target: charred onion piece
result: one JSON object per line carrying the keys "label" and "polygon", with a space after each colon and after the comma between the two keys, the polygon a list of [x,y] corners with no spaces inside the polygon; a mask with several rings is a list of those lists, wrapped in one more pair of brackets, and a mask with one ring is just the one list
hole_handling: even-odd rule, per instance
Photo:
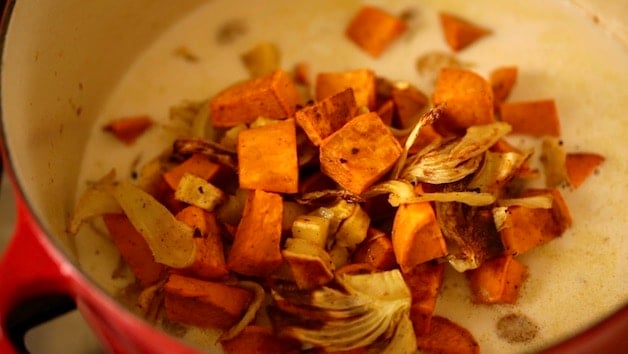
{"label": "charred onion piece", "polygon": [[203,154],[215,162],[237,171],[236,152],[227,148],[220,144],[209,140],[197,138],[187,138],[185,139],[177,139],[173,144],[173,152],[172,157],[179,160],[182,160],[194,154]]}
{"label": "charred onion piece", "polygon": [[339,200],[344,200],[350,203],[359,203],[364,202],[364,199],[360,196],[350,192],[346,190],[321,190],[302,194],[294,199],[300,204],[307,205],[316,205],[314,206],[327,205],[336,202]]}

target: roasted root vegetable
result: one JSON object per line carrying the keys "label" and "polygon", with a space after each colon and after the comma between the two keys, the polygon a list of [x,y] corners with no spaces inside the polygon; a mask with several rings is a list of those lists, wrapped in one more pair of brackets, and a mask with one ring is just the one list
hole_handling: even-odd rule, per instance
{"label": "roasted root vegetable", "polygon": [[430,261],[421,264],[413,268],[408,272],[403,274],[405,280],[410,290],[412,298],[412,303],[410,311],[410,318],[412,322],[414,331],[416,335],[423,335],[429,332],[431,327],[431,319],[432,319],[440,289],[444,279],[445,264],[434,261]]}
{"label": "roasted root vegetable", "polygon": [[605,158],[601,155],[596,153],[580,152],[578,153],[567,153],[566,158],[566,168],[569,181],[574,188],[577,188],[604,162]]}
{"label": "roasted root vegetable", "polygon": [[516,259],[511,255],[504,255],[484,262],[476,269],[469,271],[467,275],[469,279],[472,292],[472,299],[475,303],[490,304],[499,303],[514,304],[518,297],[520,289],[527,275],[527,267]]}
{"label": "roasted root vegetable", "polygon": [[489,80],[493,92],[495,109],[497,111],[500,105],[507,99],[517,80],[518,70],[517,66],[504,66],[506,67],[501,67],[494,70],[490,73]]}
{"label": "roasted root vegetable", "polygon": [[146,130],[153,126],[154,122],[150,116],[142,115],[140,116],[135,116],[118,118],[111,121],[103,127],[104,131],[112,133],[117,139],[125,144],[130,145],[134,143]]}
{"label": "roasted root vegetable", "polygon": [[350,22],[346,30],[346,36],[366,52],[374,57],[380,56],[386,48],[390,46],[406,29],[406,24],[399,18],[390,14],[382,9],[372,6],[364,5],[357,13]]}
{"label": "roasted root vegetable", "polygon": [[419,350],[428,353],[455,354],[480,354],[480,348],[478,343],[470,332],[466,329],[446,318],[439,316],[434,316],[431,321],[430,331],[425,334],[417,336],[417,345]]}
{"label": "roasted root vegetable", "polygon": [[221,341],[221,345],[227,354],[239,354],[243,353],[258,354],[276,354],[280,353],[291,354],[297,354],[299,351],[299,342],[287,340],[284,338],[280,338],[275,334],[271,328],[255,325],[251,325],[244,328],[239,335],[231,339]]}
{"label": "roasted root vegetable", "polygon": [[201,178],[208,181],[212,179],[219,171],[221,166],[213,162],[204,154],[197,153],[192,155],[184,161],[163,174],[163,178],[172,189],[176,190],[180,181],[185,174],[190,174]]}
{"label": "roasted root vegetable", "polygon": [[491,31],[487,29],[453,14],[443,12],[439,14],[440,18],[440,22],[445,39],[450,48],[455,51],[459,51],[463,49],[479,39],[491,33]]}
{"label": "roasted root vegetable", "polygon": [[326,98],[336,94],[349,88],[353,90],[354,96],[358,107],[366,107],[372,110],[375,108],[376,100],[376,78],[374,72],[368,69],[358,69],[341,72],[337,72],[319,73],[316,78],[315,89],[315,95],[316,101],[320,101]]}
{"label": "roasted root vegetable", "polygon": [[551,136],[556,137],[560,136],[560,123],[556,106],[554,100],[548,99],[543,100],[512,102],[503,103],[499,107],[499,114],[501,120],[510,124],[513,128],[512,133],[525,134],[539,137],[546,136]]}

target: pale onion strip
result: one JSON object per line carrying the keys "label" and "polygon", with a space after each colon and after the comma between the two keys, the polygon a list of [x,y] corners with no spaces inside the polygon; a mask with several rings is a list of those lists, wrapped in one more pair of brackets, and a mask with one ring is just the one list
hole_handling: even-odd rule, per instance
{"label": "pale onion strip", "polygon": [[424,193],[411,198],[405,199],[395,200],[394,203],[405,204],[428,202],[457,202],[466,204],[472,206],[484,206],[493,204],[497,199],[490,193],[466,192],[437,192],[435,193]]}
{"label": "pale onion strip", "polygon": [[99,216],[109,213],[121,213],[122,211],[116,200],[112,197],[111,192],[116,176],[115,170],[111,170],[109,173],[94,183],[88,186],[86,190],[82,193],[75,207],[72,217],[69,222],[67,227],[68,231],[71,235],[75,235],[79,230],[83,223]]}
{"label": "pale onion strip", "polygon": [[507,199],[500,199],[496,202],[500,207],[519,206],[529,208],[552,209],[553,199],[551,195],[538,195],[540,196],[535,196],[519,198]]}
{"label": "pale onion strip", "polygon": [[253,293],[253,298],[246,312],[238,323],[220,335],[219,340],[228,340],[233,338],[240,334],[244,328],[250,324],[254,320],[257,315],[257,313],[261,307],[265,296],[265,291],[260,285],[252,281],[240,281],[236,286],[252,291]]}

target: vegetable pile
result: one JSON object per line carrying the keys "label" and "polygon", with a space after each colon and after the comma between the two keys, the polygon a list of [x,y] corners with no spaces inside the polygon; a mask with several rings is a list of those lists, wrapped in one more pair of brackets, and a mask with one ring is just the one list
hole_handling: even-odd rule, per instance
{"label": "vegetable pile", "polygon": [[[453,55],[436,58],[434,90],[429,96],[408,82],[395,82],[366,69],[319,73],[312,84],[306,62],[299,63],[292,74],[279,68],[278,49],[271,43],[262,43],[241,57],[252,78],[232,85],[204,102],[184,102],[170,110],[172,120],[185,126],[185,132],[157,158],[144,165],[136,177],[120,180],[113,171],[88,187],[79,200],[68,230],[74,234],[85,223],[101,217],[126,266],[133,272],[140,289],[135,300],[137,308],[147,319],[220,330],[220,343],[227,353],[257,350],[261,353],[314,351],[324,353],[342,351],[394,353],[435,352],[477,353],[480,348],[470,332],[449,320],[433,314],[446,266],[466,274],[475,304],[515,303],[529,272],[518,256],[561,236],[573,223],[559,188],[570,186],[577,189],[605,158],[593,153],[566,153],[560,141],[560,122],[554,101],[507,102],[510,91],[516,82],[517,67],[496,68],[487,79],[458,63]],[[368,54],[377,57],[407,30],[403,20],[376,7],[364,6],[347,26],[347,38]],[[444,38],[455,53],[492,32],[451,14],[441,14]],[[130,145],[154,124],[148,116],[117,118],[103,129]],[[516,148],[507,141],[510,134],[523,134],[542,141],[541,171],[531,162],[535,151]],[[544,177],[545,188],[529,187]],[[418,69],[425,70],[422,64],[435,58],[422,57]]]}

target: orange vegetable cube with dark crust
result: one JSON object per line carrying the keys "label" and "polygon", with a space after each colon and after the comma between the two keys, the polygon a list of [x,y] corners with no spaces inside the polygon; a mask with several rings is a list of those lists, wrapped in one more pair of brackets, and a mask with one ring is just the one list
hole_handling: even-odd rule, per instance
{"label": "orange vegetable cube with dark crust", "polygon": [[469,126],[488,124],[492,123],[494,119],[493,93],[489,82],[479,75],[469,70],[460,68],[443,68],[439,74],[433,94],[433,100],[435,105],[443,105],[443,116],[433,124],[438,132],[442,134],[453,133],[458,134],[463,133]]}
{"label": "orange vegetable cube with dark crust", "polygon": [[365,263],[370,265],[379,270],[388,270],[392,269],[396,266],[396,262],[392,242],[389,236],[382,231],[370,227],[367,233],[367,240],[360,244],[354,253],[353,258],[353,263]]}
{"label": "orange vegetable cube with dark crust", "polygon": [[416,335],[424,334],[429,332],[431,320],[439,293],[444,277],[445,264],[432,261],[420,264],[415,267],[408,272],[403,274],[404,279],[410,290],[412,298],[412,303],[410,311],[410,318],[413,324],[414,331]]}
{"label": "orange vegetable cube with dark crust", "polygon": [[259,189],[273,192],[288,193],[298,193],[298,181],[299,175],[297,151],[296,127],[293,118],[281,122],[245,130],[239,133],[237,145],[239,183],[241,188],[248,189]]}
{"label": "orange vegetable cube with dark crust", "polygon": [[340,128],[352,118],[354,117],[357,111],[357,106],[352,88],[348,88],[338,93],[324,99],[310,106],[305,107],[295,113],[295,119],[297,123],[307,135],[314,145],[319,146],[322,140]]}
{"label": "orange vegetable cube with dark crust", "polygon": [[110,237],[124,260],[129,266],[131,270],[141,285],[145,287],[153,284],[160,280],[165,274],[165,267],[161,264],[155,262],[153,255],[147,243],[141,234],[136,230],[127,217],[123,214],[107,214],[103,216],[103,220],[109,232]]}
{"label": "orange vegetable cube with dark crust", "polygon": [[385,124],[392,127],[394,119],[395,115],[395,105],[393,100],[392,99],[388,99],[378,107],[376,112],[380,117],[384,123]]}
{"label": "orange vegetable cube with dark crust", "polygon": [[578,188],[587,178],[591,174],[597,169],[599,165],[603,163],[605,159],[603,156],[595,153],[584,153],[567,153],[566,160],[566,164],[567,172],[570,183],[574,188]]}
{"label": "orange vegetable cube with dark crust", "polygon": [[214,127],[231,127],[243,123],[249,123],[261,116],[266,118],[279,119],[291,117],[300,101],[300,97],[292,78],[286,72],[279,70],[266,75],[235,84],[222,91],[211,99],[210,104],[211,117]]}
{"label": "orange vegetable cube with dark crust", "polygon": [[399,143],[376,113],[367,113],[354,118],[341,128],[324,140],[320,146],[320,155],[321,171],[333,179],[344,188],[353,193],[360,194],[391,169],[401,154],[402,149]]}
{"label": "orange vegetable cube with dark crust", "polygon": [[352,87],[356,103],[358,107],[366,107],[371,110],[375,110],[376,100],[376,78],[374,72],[368,69],[358,69],[344,72],[323,73],[319,73],[316,78],[315,97],[316,101],[320,101],[324,99]]}
{"label": "orange vegetable cube with dark crust", "polygon": [[450,48],[455,51],[459,51],[481,38],[491,33],[490,30],[487,29],[470,22],[455,15],[447,13],[440,13],[439,16],[442,29],[445,39]]}
{"label": "orange vegetable cube with dark crust", "polygon": [[252,295],[249,291],[239,287],[227,285],[222,283],[206,281],[175,274],[171,274],[164,287],[165,297],[164,305],[168,319],[185,324],[201,327],[208,327],[222,329],[228,329],[237,323],[248,307],[252,299]]}
{"label": "orange vegetable cube with dark crust", "polygon": [[244,353],[251,354],[298,354],[300,346],[296,340],[291,340],[287,338],[279,338],[270,327],[265,327],[254,325],[249,325],[243,329],[241,333],[229,340],[222,340],[221,344],[226,354],[240,354]]}
{"label": "orange vegetable cube with dark crust", "polygon": [[496,108],[507,99],[510,93],[516,82],[518,73],[518,68],[515,66],[508,66],[506,67],[501,67],[494,70],[490,73],[489,80],[493,92],[494,98],[494,103]]}
{"label": "orange vegetable cube with dark crust", "polygon": [[556,188],[551,190],[526,190],[522,196],[533,196],[545,194],[551,195],[553,199],[553,204],[551,209],[534,208],[529,208],[521,206],[511,206],[507,208],[506,215],[503,226],[499,232],[505,250],[505,254],[512,255],[518,255],[552,240],[557,237],[561,236],[564,231],[571,226],[572,220],[568,209],[565,202],[560,193]]}
{"label": "orange vegetable cube with dark crust", "polygon": [[395,105],[397,116],[397,125],[401,128],[409,128],[415,125],[419,117],[419,115],[428,104],[429,100],[425,94],[415,87],[410,86],[404,89],[394,88],[390,94]]}
{"label": "orange vegetable cube with dark crust", "polygon": [[448,255],[444,237],[441,230],[432,207],[428,202],[419,203],[403,204],[398,208],[393,221],[392,240],[394,250],[397,261],[403,273],[409,272],[416,266],[427,261]]}
{"label": "orange vegetable cube with dark crust", "polygon": [[406,24],[400,19],[379,8],[371,6],[364,5],[357,14],[353,17],[346,30],[346,35],[355,43],[366,52],[375,57],[380,56],[386,48],[406,30]]}
{"label": "orange vegetable cube with dark crust", "polygon": [[557,109],[554,100],[548,99],[546,100],[515,102],[510,102],[504,103],[499,106],[499,112],[501,120],[512,125],[512,134],[525,134],[535,136],[550,136],[559,137],[561,129]]}
{"label": "orange vegetable cube with dark crust", "polygon": [[441,316],[434,316],[432,319],[429,333],[416,336],[418,349],[427,353],[458,354],[480,354],[480,349],[479,344],[468,330],[461,326]]}
{"label": "orange vegetable cube with dark crust", "polygon": [[189,173],[209,181],[215,176],[217,175],[221,166],[213,162],[206,156],[202,154],[194,154],[183,162],[163,174],[163,178],[172,189],[176,190],[180,181],[185,174]]}
{"label": "orange vegetable cube with dark crust", "polygon": [[229,269],[237,273],[254,276],[268,276],[282,264],[283,259],[280,251],[283,211],[283,201],[281,195],[260,190],[254,190],[249,192],[246,200],[242,217],[237,229],[232,247],[228,255],[227,265]]}
{"label": "orange vegetable cube with dark crust", "polygon": [[196,253],[194,263],[184,270],[204,279],[218,279],[226,277],[228,274],[224,252],[224,248],[221,235],[221,230],[216,215],[206,211],[196,206],[191,205],[177,213],[176,218],[194,228],[198,232],[200,237],[195,237],[196,249]]}
{"label": "orange vegetable cube with dark crust", "polygon": [[471,270],[467,273],[472,292],[472,299],[474,303],[492,304],[501,303],[512,304],[516,303],[520,289],[527,275],[527,267],[518,261],[511,255],[506,255],[483,262],[478,268]]}
{"label": "orange vegetable cube with dark crust", "polygon": [[141,116],[124,117],[115,119],[103,127],[103,130],[112,133],[117,139],[126,144],[129,145],[133,144],[137,139],[141,135],[154,124],[153,120],[148,116],[143,115]]}

